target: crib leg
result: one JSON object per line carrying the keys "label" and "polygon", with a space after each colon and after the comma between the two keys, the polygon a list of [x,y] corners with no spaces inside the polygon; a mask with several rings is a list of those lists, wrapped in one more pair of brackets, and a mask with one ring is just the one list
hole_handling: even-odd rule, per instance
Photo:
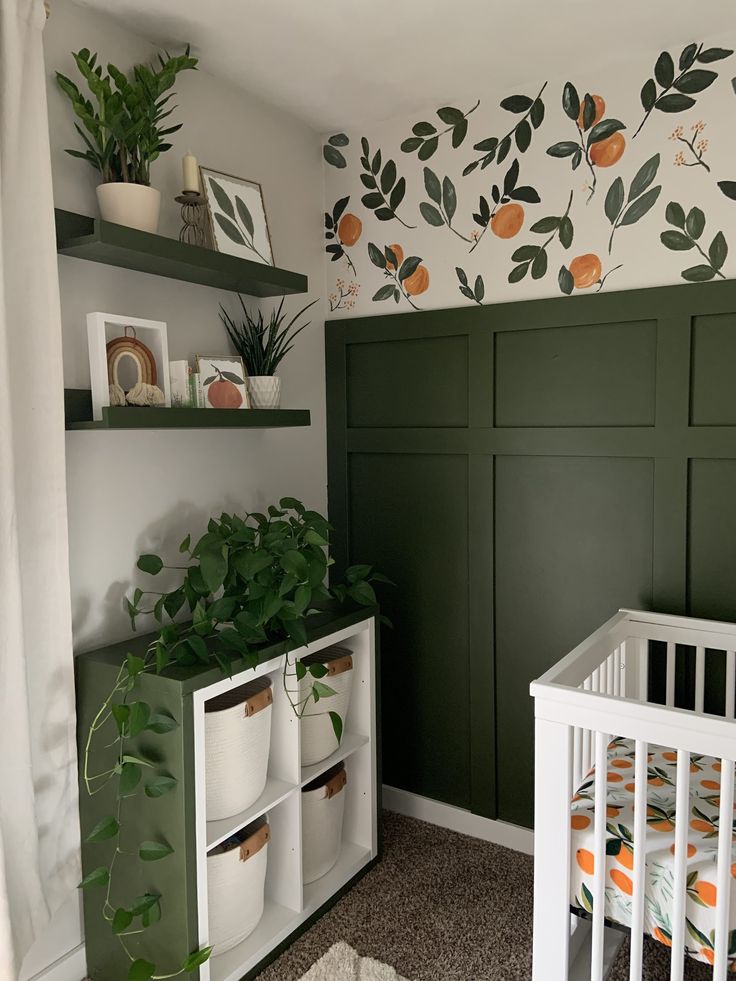
{"label": "crib leg", "polygon": [[535,833],[533,981],[567,981],[570,934],[569,890],[570,874],[570,814],[572,755],[572,730],[569,726],[537,718],[535,745]]}

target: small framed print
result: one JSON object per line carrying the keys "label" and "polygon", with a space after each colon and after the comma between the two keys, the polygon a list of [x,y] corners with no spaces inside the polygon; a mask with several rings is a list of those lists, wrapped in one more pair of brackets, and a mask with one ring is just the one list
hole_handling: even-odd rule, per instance
{"label": "small framed print", "polygon": [[204,408],[233,409],[241,409],[250,408],[246,380],[247,376],[242,359],[238,356],[219,355],[210,357],[197,355],[197,370],[199,374]]}
{"label": "small framed print", "polygon": [[268,265],[274,265],[274,260],[261,186],[256,182],[200,167],[200,175],[205,198],[212,239],[218,251]]}

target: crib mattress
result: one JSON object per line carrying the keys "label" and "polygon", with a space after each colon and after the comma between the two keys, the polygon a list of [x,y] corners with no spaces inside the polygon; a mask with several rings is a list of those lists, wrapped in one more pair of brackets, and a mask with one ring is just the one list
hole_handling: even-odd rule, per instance
{"label": "crib mattress", "polygon": [[[721,762],[710,757],[691,755],[688,840],[686,919],[686,951],[694,959],[713,964],[714,952],[720,774]],[[672,926],[671,921],[674,869],[676,752],[650,745],[648,768],[648,794],[645,886],[645,931],[661,943],[671,946]],[[633,821],[634,815],[634,745],[632,740],[616,738],[609,744],[607,776],[607,840],[605,916],[615,923],[630,927],[632,916]],[[572,847],[571,905],[591,914],[594,864],[594,775],[591,771],[574,796],[571,809]],[[733,888],[736,865],[732,865],[732,888],[729,954],[729,970],[736,970],[736,905]]]}

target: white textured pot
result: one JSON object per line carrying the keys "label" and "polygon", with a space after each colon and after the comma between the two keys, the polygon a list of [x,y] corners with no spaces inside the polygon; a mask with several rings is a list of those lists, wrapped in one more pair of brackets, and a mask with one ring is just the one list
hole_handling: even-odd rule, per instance
{"label": "white textured pot", "polygon": [[139,184],[119,182],[109,182],[98,185],[96,190],[100,212],[104,220],[155,234],[158,227],[161,199],[160,191],[154,188]]}
{"label": "white textured pot", "polygon": [[248,376],[247,383],[250,403],[250,407],[256,409],[279,409],[281,397],[281,377],[275,376]]}

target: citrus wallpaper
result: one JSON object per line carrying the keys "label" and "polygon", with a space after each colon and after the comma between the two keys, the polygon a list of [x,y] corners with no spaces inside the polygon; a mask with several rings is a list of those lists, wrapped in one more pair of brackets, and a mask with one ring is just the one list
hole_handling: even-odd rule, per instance
{"label": "citrus wallpaper", "polygon": [[571,72],[564,77],[541,79],[512,93],[478,92],[474,99],[425,108],[410,119],[394,119],[369,132],[329,133],[324,142],[326,286],[331,317],[379,314],[709,280],[736,277],[736,56],[722,38],[719,42],[694,41],[630,60],[618,70]]}

